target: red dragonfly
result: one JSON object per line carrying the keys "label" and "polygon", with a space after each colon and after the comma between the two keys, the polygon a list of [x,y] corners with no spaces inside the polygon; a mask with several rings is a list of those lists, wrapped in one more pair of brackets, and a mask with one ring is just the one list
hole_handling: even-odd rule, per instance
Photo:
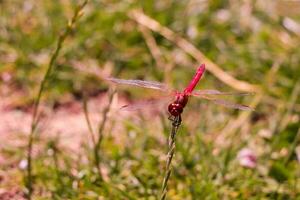
{"label": "red dragonfly", "polygon": [[[181,122],[181,115],[190,97],[192,96],[209,100],[211,100],[213,103],[236,109],[245,110],[253,110],[253,109],[245,105],[236,104],[220,99],[209,97],[212,95],[248,95],[248,93],[235,93],[221,92],[217,90],[194,90],[197,84],[203,75],[205,71],[205,64],[201,64],[197,70],[193,78],[186,88],[181,92],[175,90],[171,90],[164,84],[157,82],[152,81],[134,80],[129,80],[113,78],[107,78],[107,80],[113,82],[113,83],[131,85],[141,87],[158,90],[171,93],[171,96],[176,98],[173,102],[169,104],[168,109],[170,116],[170,120],[174,121],[176,120],[178,124]],[[145,104],[135,105],[129,105],[123,106],[125,108],[131,107],[131,109],[136,107],[136,108],[140,107],[141,108],[145,106]]]}

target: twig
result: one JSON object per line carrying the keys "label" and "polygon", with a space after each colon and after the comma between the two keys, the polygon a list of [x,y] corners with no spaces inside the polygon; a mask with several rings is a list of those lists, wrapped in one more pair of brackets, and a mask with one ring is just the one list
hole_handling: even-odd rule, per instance
{"label": "twig", "polygon": [[163,68],[165,64],[164,60],[162,58],[162,54],[154,38],[151,33],[146,27],[139,25],[139,30],[142,34],[149,49],[152,55],[156,62],[158,67]]}
{"label": "twig", "polygon": [[92,142],[95,147],[96,144],[96,140],[94,132],[92,127],[91,124],[89,116],[88,106],[86,94],[84,94],[83,102],[83,106],[84,112],[85,117],[89,131]]}
{"label": "twig", "polygon": [[281,131],[285,129],[288,124],[290,119],[290,115],[292,114],[293,110],[299,96],[300,92],[300,78],[296,83],[294,88],[290,97],[290,99],[287,105],[287,110],[284,116],[282,117],[281,122],[279,126],[279,131]]}
{"label": "twig", "polygon": [[86,96],[84,99],[84,111],[85,117],[89,131],[89,133],[90,133],[93,145],[94,157],[94,163],[97,170],[101,179],[102,179],[102,176],[100,164],[100,159],[99,150],[102,142],[103,136],[103,132],[107,119],[108,111],[109,113],[115,91],[111,91],[109,97],[109,102],[107,106],[103,111],[102,119],[101,124],[99,122],[98,134],[98,138],[96,141],[95,134],[91,125],[91,124],[88,112],[87,101]]}
{"label": "twig", "polygon": [[100,164],[101,160],[100,159],[99,151],[102,143],[103,137],[103,132],[108,116],[108,114],[110,110],[112,103],[115,92],[115,90],[112,90],[109,95],[109,99],[107,107],[105,107],[102,113],[102,120],[100,124],[99,123],[98,132],[98,139],[94,147],[94,153],[95,163],[99,173],[99,174],[102,179],[102,176]]}
{"label": "twig", "polygon": [[252,92],[256,92],[260,91],[260,87],[256,85],[251,84],[244,81],[241,81],[236,79],[224,71],[218,66],[208,58],[199,50],[193,45],[185,39],[176,34],[168,28],[163,26],[153,19],[146,15],[140,10],[131,10],[128,15],[132,19],[138,23],[160,34],[170,41],[176,44],[176,45],[196,59],[198,62],[207,63],[207,70],[211,72],[214,75],[220,80],[231,87],[241,91]]}
{"label": "twig", "polygon": [[83,105],[84,113],[88,128],[92,142],[94,154],[94,164],[98,172],[100,177],[102,177],[101,175],[101,171],[100,167],[97,162],[96,159],[98,152],[96,149],[96,143],[97,145],[96,141],[95,134],[94,132],[90,121],[88,108],[87,102],[87,98],[85,94],[84,93]]}
{"label": "twig", "polygon": [[176,134],[180,125],[181,121],[181,119],[179,115],[178,117],[176,117],[172,123],[172,128],[169,136],[168,143],[168,152],[167,157],[166,170],[162,185],[162,190],[160,200],[164,200],[166,197],[167,191],[168,181],[170,177],[172,169],[171,164],[175,152],[175,148]]}
{"label": "twig", "polygon": [[294,139],[292,144],[290,146],[288,155],[285,157],[284,164],[286,166],[288,162],[292,157],[295,150],[299,141],[300,141],[300,129],[299,127],[296,135]]}
{"label": "twig", "polygon": [[171,82],[170,77],[170,71],[171,71],[173,67],[173,63],[171,62],[167,62],[167,60],[163,55],[157,43],[150,30],[145,27],[141,25],[139,25],[139,30],[142,34],[149,49],[152,56],[157,64],[158,67],[164,70],[164,75],[166,84]]}
{"label": "twig", "polygon": [[[285,129],[288,124],[290,119],[290,115],[292,114],[293,108],[298,98],[300,90],[300,80],[298,80],[294,88],[290,97],[290,99],[287,105],[286,111],[284,115],[280,118],[279,119],[277,124],[279,124],[274,128],[274,132],[279,133]],[[291,144],[289,149],[288,154],[285,158],[283,162],[283,165],[286,166],[291,158],[295,149],[300,138],[300,128],[299,128],[295,137],[292,144]],[[279,191],[282,184],[283,183],[279,182],[277,187],[275,191],[276,191],[275,194],[276,199],[279,199]],[[273,145],[272,143],[273,148],[278,145],[276,145],[280,140],[279,134],[278,133],[276,137],[273,141]],[[273,152],[273,151],[274,150],[270,151]],[[280,119],[280,123],[279,121]]]}
{"label": "twig", "polygon": [[34,103],[33,110],[31,129],[28,140],[27,153],[27,161],[28,165],[27,170],[27,177],[26,186],[28,190],[27,198],[30,200],[32,196],[33,187],[32,186],[33,182],[32,177],[32,152],[33,142],[35,134],[36,128],[38,124],[40,118],[39,115],[39,107],[42,95],[43,91],[44,92],[47,81],[50,77],[51,73],[54,69],[54,64],[59,54],[63,44],[66,38],[70,33],[72,30],[74,25],[83,13],[82,11],[85,6],[88,2],[88,0],[85,0],[83,3],[76,8],[73,16],[69,22],[68,23],[64,31],[59,37],[57,43],[56,48],[51,58],[49,63],[45,74],[40,85],[37,96]]}
{"label": "twig", "polygon": [[[279,116],[278,121],[276,125],[276,127],[274,127],[274,131],[275,133],[279,133],[282,131],[286,128],[289,123],[291,116],[291,115],[293,112],[293,108],[295,104],[297,101],[300,91],[300,78],[295,85],[289,100],[285,109],[286,109],[285,113],[283,115]],[[278,134],[276,138],[273,141],[273,147],[275,147],[280,141],[280,139],[279,134]]]}

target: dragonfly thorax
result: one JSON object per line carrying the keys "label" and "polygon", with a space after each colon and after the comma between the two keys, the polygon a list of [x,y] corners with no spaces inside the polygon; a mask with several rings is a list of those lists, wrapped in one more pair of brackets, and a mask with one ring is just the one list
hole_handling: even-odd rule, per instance
{"label": "dragonfly thorax", "polygon": [[183,111],[183,109],[187,103],[188,99],[188,96],[180,93],[176,95],[176,98],[174,102],[170,104],[169,103],[168,109],[169,113],[173,116],[175,116],[175,117],[180,115]]}

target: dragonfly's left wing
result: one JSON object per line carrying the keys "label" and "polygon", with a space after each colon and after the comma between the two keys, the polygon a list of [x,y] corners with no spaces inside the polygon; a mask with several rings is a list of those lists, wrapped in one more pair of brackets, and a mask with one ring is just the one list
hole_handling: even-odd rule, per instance
{"label": "dragonfly's left wing", "polygon": [[149,99],[135,102],[122,106],[120,109],[124,111],[130,111],[147,110],[153,110],[157,109],[160,110],[164,109],[171,100],[173,98],[170,96],[164,96],[159,98],[153,99]]}
{"label": "dragonfly's left wing", "polygon": [[166,85],[158,82],[152,81],[134,80],[130,80],[114,78],[106,78],[106,80],[111,81],[111,82],[119,84],[132,85],[140,87],[142,87],[146,88],[159,90],[164,91],[168,91],[169,89]]}

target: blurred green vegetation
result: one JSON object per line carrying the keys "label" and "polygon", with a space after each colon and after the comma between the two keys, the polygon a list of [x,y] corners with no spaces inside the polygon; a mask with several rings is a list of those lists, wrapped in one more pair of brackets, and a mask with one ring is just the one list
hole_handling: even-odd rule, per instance
{"label": "blurred green vegetation", "polygon": [[[174,0],[158,1],[153,0],[137,1],[90,0],[83,15],[70,37],[66,41],[57,62],[45,95],[44,101],[51,103],[60,99],[66,94],[81,95],[82,91],[107,91],[108,85],[96,77],[75,69],[76,64],[89,68],[93,66],[103,71],[107,68],[113,71],[111,75],[123,78],[168,81],[176,88],[182,88],[190,79],[199,63],[155,31],[152,34],[162,54],[162,58],[171,69],[162,68],[153,57],[136,22],[127,16],[131,9],[140,8],[144,13],[188,40],[210,59],[228,73],[237,78],[262,87],[264,92],[260,98],[256,95],[243,98],[233,98],[238,102],[251,105],[256,97],[258,100],[256,111],[250,114],[238,128],[226,129],[230,124],[234,124],[242,113],[216,107],[205,102],[193,101],[187,110],[184,119],[178,135],[175,161],[168,194],[169,199],[300,199],[300,166],[294,150],[299,144],[299,121],[300,103],[299,92],[296,88],[300,83],[300,7],[287,1],[273,1],[269,0],[243,1],[234,0],[222,1],[195,0],[185,1]],[[34,161],[36,199],[155,199],[160,190],[163,173],[166,149],[166,144],[153,135],[158,130],[146,120],[136,123],[129,120],[124,122],[124,133],[118,133],[128,136],[120,145],[113,137],[105,137],[101,152],[103,165],[107,172],[107,181],[103,182],[92,169],[90,162],[80,162],[80,159],[92,160],[91,147],[84,147],[85,151],[73,159],[53,142],[47,143],[44,150]],[[27,96],[22,98],[25,104],[33,100],[58,37],[79,1],[63,0],[50,1],[18,0],[0,0],[0,73],[9,72],[13,80],[10,87],[26,91]],[[244,146],[257,150],[258,155],[257,166],[254,170],[241,167],[236,159],[238,153]],[[211,73],[207,73],[199,88],[210,88],[228,91],[234,90],[214,77]],[[147,98],[149,93],[131,90],[134,98]],[[159,133],[165,139],[169,129],[166,121],[165,133]],[[225,140],[221,145],[217,139],[223,135]],[[20,159],[25,155],[15,150]],[[267,132],[271,137],[261,136]],[[0,79],[0,84],[6,83]]]}

